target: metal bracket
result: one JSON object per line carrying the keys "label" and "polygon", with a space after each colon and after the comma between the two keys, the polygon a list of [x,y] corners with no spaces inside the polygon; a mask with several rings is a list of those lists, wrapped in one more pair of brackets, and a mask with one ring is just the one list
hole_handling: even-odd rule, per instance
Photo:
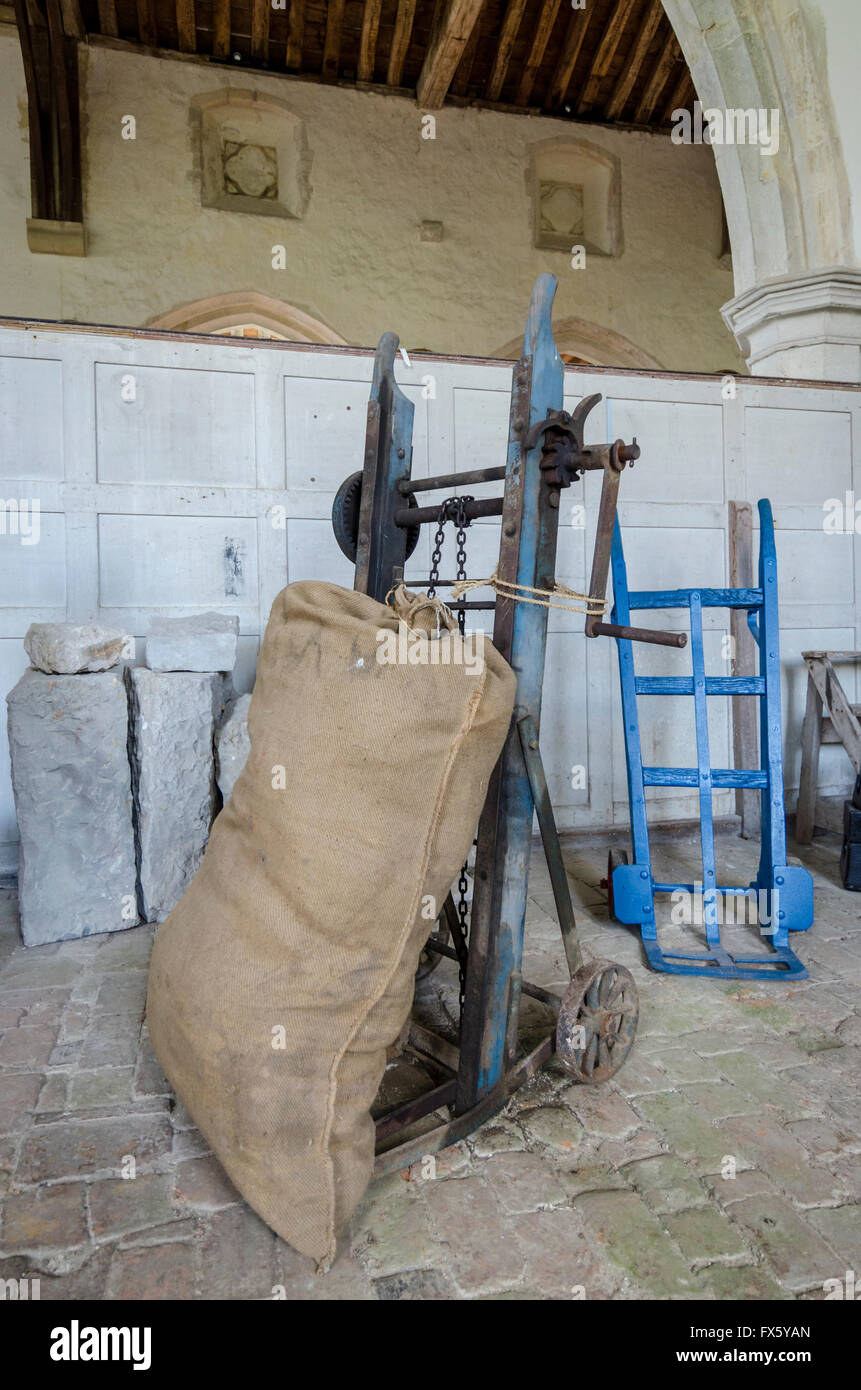
{"label": "metal bracket", "polygon": [[543,437],[540,467],[545,479],[550,485],[562,488],[567,487],[577,480],[582,472],[609,467],[620,472],[628,463],[632,464],[641,455],[636,439],[628,446],[622,440],[589,447],[585,446],[584,437],[586,419],[602,398],[601,393],[594,393],[580,401],[572,414],[564,410],[548,410],[546,418],[535,423],[522,440],[524,451],[532,450]]}

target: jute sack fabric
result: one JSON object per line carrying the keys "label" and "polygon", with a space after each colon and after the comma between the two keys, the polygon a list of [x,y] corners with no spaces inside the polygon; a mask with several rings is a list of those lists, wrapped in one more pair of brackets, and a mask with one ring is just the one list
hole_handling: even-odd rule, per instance
{"label": "jute sack fabric", "polygon": [[419,954],[445,896],[469,850],[491,774],[510,726],[515,674],[487,639],[478,649],[456,634],[450,613],[436,601],[398,589],[391,607],[323,581],[289,585],[275,600],[263,642],[249,714],[250,757],[215,824],[203,862],[186,894],[158,931],[151,966],[147,1011],[151,1041],[168,1078],[244,1198],[285,1240],[326,1267],[335,1254],[335,1236],[361,1197],[373,1169],[374,1129],[369,1111],[384,1072],[386,1051],[408,1018]]}

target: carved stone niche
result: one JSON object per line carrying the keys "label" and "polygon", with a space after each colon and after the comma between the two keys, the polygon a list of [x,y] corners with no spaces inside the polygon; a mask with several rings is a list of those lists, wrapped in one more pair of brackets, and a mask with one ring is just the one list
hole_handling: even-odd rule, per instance
{"label": "carved stone niche", "polygon": [[620,160],[603,149],[589,142],[560,137],[542,142],[533,147],[528,181],[533,213],[533,238],[535,247],[570,253],[574,246],[583,246],[587,253],[617,257],[622,251]]}
{"label": "carved stone niche", "polygon": [[302,218],[311,193],[309,178],[311,160],[303,122],[283,101],[249,89],[223,89],[195,97],[190,105],[196,142],[197,166],[200,177],[202,206],[223,210],[292,218]]}

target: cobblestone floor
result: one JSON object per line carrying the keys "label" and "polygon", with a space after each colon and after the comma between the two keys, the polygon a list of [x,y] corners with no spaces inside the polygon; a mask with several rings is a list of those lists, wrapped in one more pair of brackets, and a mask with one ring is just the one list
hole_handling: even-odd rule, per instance
{"label": "cobblestone floor", "polygon": [[[792,941],[810,970],[810,980],[794,985],[682,979],[646,970],[637,936],[607,920],[604,850],[565,850],[585,950],[629,966],[641,992],[641,1021],[633,1054],[614,1082],[596,1090],[572,1084],[556,1061],[513,1098],[503,1115],[436,1159],[435,1177],[411,1170],[372,1183],[329,1274],[324,1276],[272,1234],[234,1192],[160,1073],[142,1024],[151,928],[24,951],[18,938],[13,895],[3,895],[0,934],[0,1279],[39,1278],[41,1298],[394,1299],[552,1298],[792,1299],[825,1297],[824,1283],[861,1270],[861,900],[837,887],[838,840],[829,834],[802,854],[816,881],[817,925]],[[531,882],[524,977],[549,988],[565,983],[564,962],[544,864],[536,856]],[[659,873],[695,877],[696,840],[678,838],[660,847]],[[452,1016],[453,967],[447,961],[422,986],[420,1006]],[[718,851],[736,883],[752,877],[754,847],[724,834]],[[128,1154],[135,1154],[136,1178],[121,1175]]]}

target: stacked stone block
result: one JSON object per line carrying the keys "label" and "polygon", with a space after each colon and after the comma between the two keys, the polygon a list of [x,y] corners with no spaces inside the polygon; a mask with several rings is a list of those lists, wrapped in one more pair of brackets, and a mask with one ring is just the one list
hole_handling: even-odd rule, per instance
{"label": "stacked stone block", "polygon": [[[126,694],[121,673],[115,670],[91,671],[87,663],[95,645],[101,663],[112,644],[118,661],[125,637],[107,630],[94,642],[91,628],[75,652],[73,632],[60,635],[53,654],[78,674],[27,670],[7,698],[12,777],[20,832],[19,881],[21,928],[25,944],[30,945],[125,929],[138,923],[130,767],[127,752],[128,718]],[[26,648],[47,661],[52,639],[29,629]]]}
{"label": "stacked stone block", "polygon": [[158,672],[142,667],[128,669],[130,743],[141,904],[145,921],[162,922],[184,894],[204,854],[212,821],[218,809],[213,753],[215,731],[224,708],[227,682],[216,672]]}
{"label": "stacked stone block", "polygon": [[248,732],[248,712],[252,696],[246,694],[235,699],[226,710],[224,719],[216,734],[216,772],[219,789],[224,802],[230,797],[237,779],[244,767],[250,752],[250,740]]}
{"label": "stacked stone block", "polygon": [[[161,922],[178,902],[200,863],[221,800],[215,777],[214,740],[232,692],[230,676],[236,657],[238,618],[209,614],[155,623],[147,645],[147,667],[117,669],[129,639],[121,632],[91,624],[33,624],[24,643],[32,664],[7,698],[13,784],[20,832],[19,897],[22,935],[26,946],[121,930],[144,920]],[[235,744],[240,730],[237,721],[229,737]]]}

